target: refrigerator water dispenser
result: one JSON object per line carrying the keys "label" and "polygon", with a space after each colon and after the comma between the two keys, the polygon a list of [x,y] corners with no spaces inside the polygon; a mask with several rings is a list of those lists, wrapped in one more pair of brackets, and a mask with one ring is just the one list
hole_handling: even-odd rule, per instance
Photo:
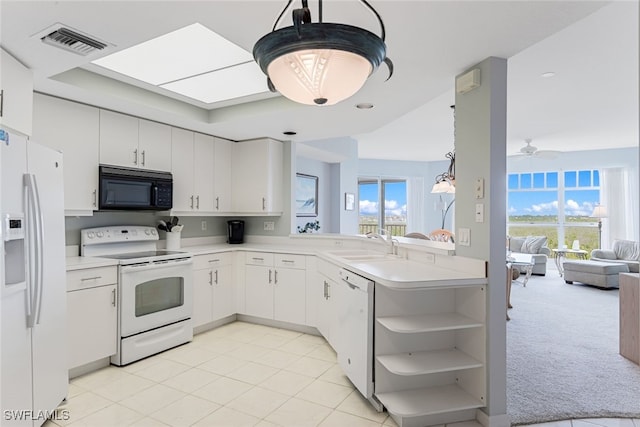
{"label": "refrigerator water dispenser", "polygon": [[25,255],[25,219],[23,214],[5,214],[4,219],[3,230],[4,248],[5,286],[20,284],[25,282],[26,278]]}

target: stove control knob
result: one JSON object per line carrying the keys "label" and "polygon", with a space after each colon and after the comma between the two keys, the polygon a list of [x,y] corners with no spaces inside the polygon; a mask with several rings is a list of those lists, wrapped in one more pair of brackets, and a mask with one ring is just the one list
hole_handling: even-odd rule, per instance
{"label": "stove control knob", "polygon": [[145,232],[146,235],[150,235],[150,230],[148,229],[146,229]]}
{"label": "stove control knob", "polygon": [[97,231],[97,236],[98,238],[102,238],[104,235],[104,233],[99,231],[98,233]]}
{"label": "stove control knob", "polygon": [[155,229],[152,229],[150,230],[152,235],[156,235],[157,233]]}
{"label": "stove control knob", "polygon": [[94,232],[89,232],[88,231],[87,236],[89,239],[93,239],[95,236]]}

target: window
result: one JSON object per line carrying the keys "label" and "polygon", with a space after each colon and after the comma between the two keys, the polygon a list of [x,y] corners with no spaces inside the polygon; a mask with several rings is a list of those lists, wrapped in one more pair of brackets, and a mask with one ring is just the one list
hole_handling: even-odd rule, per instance
{"label": "window", "polygon": [[575,240],[579,241],[580,248],[589,251],[598,247],[598,237],[597,220],[591,217],[594,206],[600,201],[600,179],[598,170],[558,171],[512,174],[508,174],[508,234],[513,236],[544,235],[548,237],[548,247],[555,248],[565,245],[571,247]]}
{"label": "window", "polygon": [[407,196],[407,190],[406,181],[401,179],[389,179],[361,178],[358,183],[359,185],[358,197],[359,203],[359,234],[365,234],[371,232],[378,232],[379,229],[384,229],[389,235],[401,236],[406,234],[407,214],[406,204]]}

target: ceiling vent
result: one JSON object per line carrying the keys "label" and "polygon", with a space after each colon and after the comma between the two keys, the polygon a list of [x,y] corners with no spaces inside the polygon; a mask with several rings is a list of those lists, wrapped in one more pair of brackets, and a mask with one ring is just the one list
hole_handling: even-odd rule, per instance
{"label": "ceiling vent", "polygon": [[40,38],[44,43],[61,48],[68,51],[84,56],[92,53],[97,50],[102,50],[109,45],[107,44],[85,35],[78,33],[78,32],[65,27],[59,27]]}

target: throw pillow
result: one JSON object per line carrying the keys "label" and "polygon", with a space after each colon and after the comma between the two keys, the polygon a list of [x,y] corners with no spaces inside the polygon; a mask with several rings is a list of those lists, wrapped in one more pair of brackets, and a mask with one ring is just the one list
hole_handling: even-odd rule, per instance
{"label": "throw pillow", "polygon": [[527,236],[522,246],[521,252],[531,254],[537,254],[542,246],[546,244],[547,240],[547,236]]}

